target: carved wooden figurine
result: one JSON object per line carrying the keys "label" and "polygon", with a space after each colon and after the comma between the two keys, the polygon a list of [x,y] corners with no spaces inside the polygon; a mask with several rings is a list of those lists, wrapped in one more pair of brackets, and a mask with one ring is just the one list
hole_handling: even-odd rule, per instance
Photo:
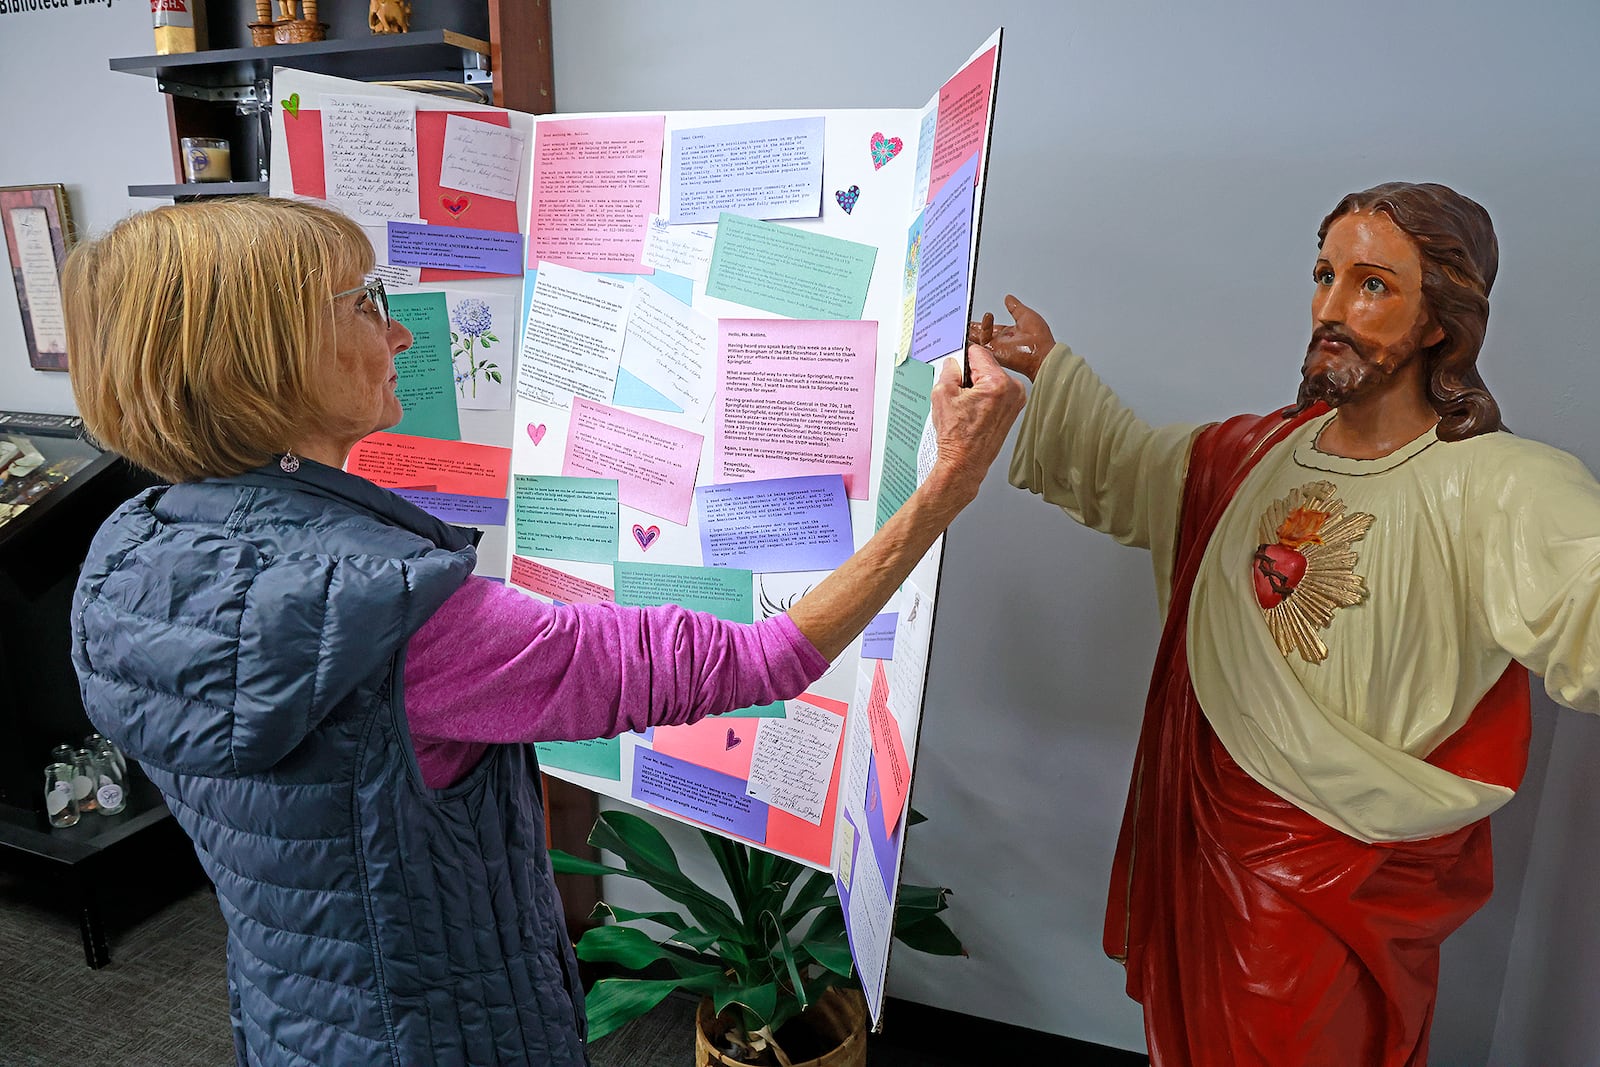
{"label": "carved wooden figurine", "polygon": [[408,33],[412,7],[408,0],[370,0],[369,17],[369,25],[372,33],[378,34]]}

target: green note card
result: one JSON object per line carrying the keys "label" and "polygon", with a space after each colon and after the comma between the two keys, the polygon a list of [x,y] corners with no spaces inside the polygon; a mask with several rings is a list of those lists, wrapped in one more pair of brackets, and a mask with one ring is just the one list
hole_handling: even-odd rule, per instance
{"label": "green note card", "polygon": [[515,475],[513,489],[516,553],[523,556],[603,563],[614,562],[618,555],[618,481],[613,479],[555,476]]}
{"label": "green note card", "polygon": [[726,213],[721,214],[706,285],[706,294],[797,319],[859,319],[862,314],[877,252],[875,247],[774,223]]}
{"label": "green note card", "polygon": [[916,487],[918,451],[924,427],[931,411],[931,391],[935,378],[934,365],[908,359],[895,368],[887,420],[881,481],[879,490],[876,528],[881,528],[888,518],[904,504]]}
{"label": "green note card", "polygon": [[542,767],[562,769],[615,781],[621,781],[621,763],[620,738],[614,737],[580,741],[538,742],[535,747]]}
{"label": "green note card", "polygon": [[389,303],[391,318],[410,329],[414,339],[411,347],[394,358],[398,379],[396,393],[404,413],[401,421],[390,432],[452,441],[461,440],[455,394],[447,303],[444,293],[391,294]]}

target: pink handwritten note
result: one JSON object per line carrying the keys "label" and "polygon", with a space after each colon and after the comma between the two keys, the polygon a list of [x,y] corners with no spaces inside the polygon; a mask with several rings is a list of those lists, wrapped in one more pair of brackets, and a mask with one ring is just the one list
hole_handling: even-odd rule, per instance
{"label": "pink handwritten note", "polygon": [[875,759],[879,774],[883,802],[882,813],[885,835],[892,834],[902,811],[910,784],[910,769],[899,725],[888,706],[888,684],[882,660],[875,662],[873,680],[868,703],[868,713]]}
{"label": "pink handwritten note", "polygon": [[575,397],[572,406],[562,475],[616,478],[619,502],[684,526],[687,522],[704,438],[700,435],[601,404]]}

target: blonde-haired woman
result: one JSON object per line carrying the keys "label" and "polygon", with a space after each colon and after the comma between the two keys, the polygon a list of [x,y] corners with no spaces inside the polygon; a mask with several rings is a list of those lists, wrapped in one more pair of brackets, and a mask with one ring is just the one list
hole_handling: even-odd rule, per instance
{"label": "blonde-haired woman", "polygon": [[469,537],[341,468],[355,442],[400,420],[393,359],[412,339],[390,316],[365,235],[343,215],[309,203],[255,198],[169,207],[134,216],[72,251],[63,276],[73,387],[84,422],[101,442],[174,483],[136,496],[107,521],[88,552],[74,604],[73,655],[92,722],[142,763],[197,846],[228,924],[229,988],[240,1064],[586,1064],[582,995],[548,870],[532,741],[596,738],[798,695],[861,630],[977,488],[1022,405],[1022,391],[981,348],[970,351],[975,386],[962,390],[948,367],[933,395],[940,458],[927,481],[868,544],[788,613],[748,627],[671,607],[551,606],[474,576]]}

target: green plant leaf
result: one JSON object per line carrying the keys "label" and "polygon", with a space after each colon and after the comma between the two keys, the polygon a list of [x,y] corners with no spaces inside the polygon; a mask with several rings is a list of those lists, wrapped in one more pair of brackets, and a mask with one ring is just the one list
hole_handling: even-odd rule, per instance
{"label": "green plant leaf", "polygon": [[[833,941],[813,940],[809,939],[802,945],[814,961],[827,970],[843,978],[849,978],[853,973],[853,961],[847,940],[842,939]],[[813,992],[818,992],[814,987]]]}
{"label": "green plant leaf", "polygon": [[589,1025],[587,1039],[591,1044],[651,1010],[675,990],[682,989],[692,992],[709,993],[717,986],[719,976],[698,976],[689,978],[654,980],[609,978],[601,979],[586,993],[586,1005]]}
{"label": "green plant leaf", "polygon": [[774,1014],[778,1001],[778,987],[774,981],[751,985],[737,985],[720,988],[713,993],[713,1012],[720,1015],[730,1004],[738,1004],[744,1007],[763,1024]]}
{"label": "green plant leaf", "polygon": [[722,973],[721,967],[668,950],[642,931],[630,926],[611,925],[592,928],[585,932],[575,947],[578,958],[588,962],[614,963],[632,970],[641,970],[658,961],[665,961],[681,976]]}
{"label": "green plant leaf", "polygon": [[697,928],[685,925],[663,940],[664,944],[669,943],[685,945],[697,951],[709,953],[711,949],[719,940],[717,935]]}
{"label": "green plant leaf", "polygon": [[828,903],[832,906],[823,908],[802,938],[802,944],[817,941],[827,942],[847,937],[842,907],[836,898]]}
{"label": "green plant leaf", "polygon": [[589,843],[621,856],[627,869],[619,873],[645,882],[667,897],[687,907],[698,925],[721,936],[738,936],[741,924],[726,904],[683,874],[669,845],[656,829],[639,817],[620,811],[606,811],[600,815],[591,831]]}
{"label": "green plant leaf", "polygon": [[601,921],[611,919],[620,922],[649,921],[654,922],[675,930],[679,930],[690,925],[678,913],[665,911],[639,912],[617,907],[600,900],[596,904],[589,917],[590,921]]}
{"label": "green plant leaf", "polygon": [[783,913],[783,922],[786,927],[792,927],[808,913],[825,904],[831,899],[838,899],[832,895],[834,884],[831,873],[811,870]]}
{"label": "green plant leaf", "polygon": [[[788,939],[786,929],[779,924],[778,916],[770,911],[762,913],[761,920],[765,928],[770,929],[775,936],[773,947],[777,950],[779,957],[783,962],[789,978],[790,987],[802,1010],[810,1006],[810,998]],[[774,976],[781,981],[782,977],[773,966]]]}
{"label": "green plant leaf", "polygon": [[734,904],[742,919],[748,923],[750,919],[748,908],[750,893],[746,857],[749,850],[725,838],[701,829],[701,835],[718,866],[729,889]]}
{"label": "green plant leaf", "polygon": [[498,384],[503,383],[502,376],[498,370],[489,372],[489,377],[493,379]]}
{"label": "green plant leaf", "polygon": [[485,342],[494,342],[498,343],[499,340],[497,336],[491,333],[487,333],[482,335]]}
{"label": "green plant leaf", "polygon": [[938,916],[929,914],[911,922],[903,922],[897,914],[893,937],[909,947],[929,954],[945,956],[967,956],[966,952],[960,941],[944,920]]}
{"label": "green plant leaf", "polygon": [[948,905],[947,897],[951,891],[944,888],[901,884],[896,901],[896,910],[921,911],[932,913],[944,910]]}
{"label": "green plant leaf", "polygon": [[627,875],[628,871],[574,856],[562,850],[551,848],[548,852],[554,872],[560,874],[589,875],[602,876],[610,874],[619,875]]}
{"label": "green plant leaf", "polygon": [[615,840],[625,842],[631,850],[651,863],[678,874],[682,873],[673,848],[660,831],[643,818],[624,811],[613,810],[601,812],[590,836],[590,844],[608,848],[627,859],[627,851],[614,848],[595,839],[604,825]]}
{"label": "green plant leaf", "polygon": [[452,344],[459,343],[460,339],[459,334],[455,331],[451,331],[450,337]]}

